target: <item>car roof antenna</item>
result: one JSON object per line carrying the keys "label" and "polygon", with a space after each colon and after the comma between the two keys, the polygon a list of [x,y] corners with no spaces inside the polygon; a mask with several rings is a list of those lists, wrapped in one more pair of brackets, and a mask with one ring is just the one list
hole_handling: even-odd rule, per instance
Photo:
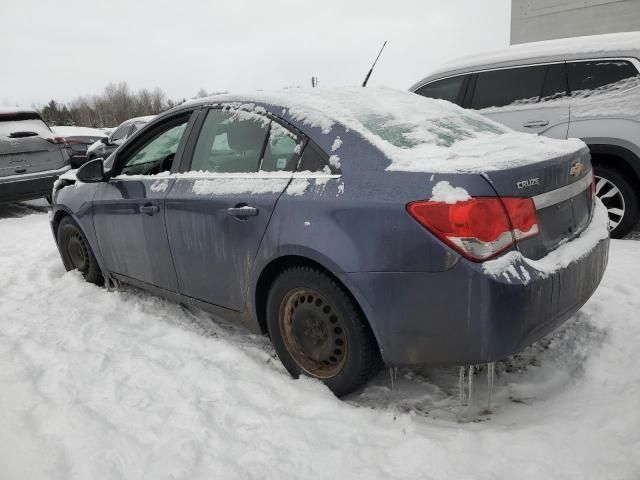
{"label": "car roof antenna", "polygon": [[384,41],[384,42],[371,68],[367,74],[365,79],[362,85],[362,87],[366,87],[366,86],[374,68],[382,52],[386,45],[387,41]]}

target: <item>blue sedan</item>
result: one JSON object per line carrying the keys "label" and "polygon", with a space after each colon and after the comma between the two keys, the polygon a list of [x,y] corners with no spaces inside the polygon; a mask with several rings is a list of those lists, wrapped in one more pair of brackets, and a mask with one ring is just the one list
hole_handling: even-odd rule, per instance
{"label": "blue sedan", "polygon": [[215,96],[181,105],[153,119],[106,160],[96,159],[58,180],[54,188],[51,225],[65,268],[79,270],[86,280],[97,284],[123,282],[243,323],[270,337],[281,361],[294,377],[303,374],[321,379],[336,395],[345,395],[364,385],[382,366],[466,365],[497,361],[516,352],[553,330],[581,307],[597,288],[606,266],[609,240],[606,211],[595,197],[589,152],[580,140],[557,140],[519,133],[449,103],[385,88],[342,88]]}

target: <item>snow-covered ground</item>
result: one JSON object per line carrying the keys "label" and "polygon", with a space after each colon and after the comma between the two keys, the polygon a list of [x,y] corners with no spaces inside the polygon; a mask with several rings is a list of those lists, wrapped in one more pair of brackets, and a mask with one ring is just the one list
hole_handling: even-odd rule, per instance
{"label": "snow-covered ground", "polygon": [[384,372],[364,391],[341,402],[320,383],[306,378],[293,381],[279,364],[267,339],[251,335],[241,328],[130,288],[116,293],[84,283],[78,273],[65,273],[53,242],[44,206],[0,206],[0,479],[160,479],[164,478],[391,479],[640,479],[640,282],[640,241],[613,241],[608,271],[597,293],[574,318],[549,338],[498,366],[491,412],[486,411],[486,381],[481,371],[476,375],[475,401],[468,408],[458,403],[457,370],[444,368],[400,372],[395,391]]}

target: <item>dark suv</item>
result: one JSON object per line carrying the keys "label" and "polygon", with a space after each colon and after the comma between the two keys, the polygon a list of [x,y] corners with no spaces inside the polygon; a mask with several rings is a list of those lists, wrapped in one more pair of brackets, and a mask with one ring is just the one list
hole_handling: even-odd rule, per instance
{"label": "dark suv", "polygon": [[16,107],[0,107],[0,203],[33,199],[50,196],[54,181],[63,173],[70,169],[69,153],[63,137],[56,136],[36,111],[30,108]]}

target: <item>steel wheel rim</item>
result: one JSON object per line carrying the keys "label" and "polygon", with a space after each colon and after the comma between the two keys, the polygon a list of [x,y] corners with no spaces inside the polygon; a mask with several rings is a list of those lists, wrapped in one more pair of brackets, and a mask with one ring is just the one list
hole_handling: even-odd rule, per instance
{"label": "steel wheel rim", "polygon": [[286,349],[301,369],[309,375],[318,378],[324,379],[333,377],[341,371],[346,361],[348,345],[344,326],[332,304],[319,292],[306,288],[298,288],[288,292],[281,303],[279,319],[280,329]]}
{"label": "steel wheel rim", "polygon": [[89,265],[89,256],[88,249],[81,235],[75,230],[69,237],[67,241],[66,250],[73,267],[83,273],[87,272]]}
{"label": "steel wheel rim", "polygon": [[624,198],[620,189],[612,182],[609,179],[595,175],[595,185],[596,195],[603,203],[607,209],[609,220],[609,229],[610,231],[616,228],[621,222],[624,217],[626,211]]}

